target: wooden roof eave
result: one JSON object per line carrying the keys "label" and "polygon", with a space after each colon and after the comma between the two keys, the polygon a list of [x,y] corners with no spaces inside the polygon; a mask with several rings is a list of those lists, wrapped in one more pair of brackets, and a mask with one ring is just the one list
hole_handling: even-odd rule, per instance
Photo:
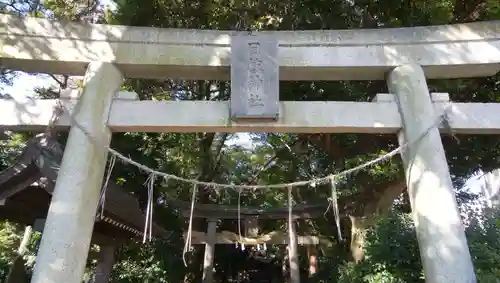
{"label": "wooden roof eave", "polygon": [[0,172],[0,200],[6,199],[24,189],[40,179],[41,175],[36,164],[33,163],[33,157],[38,154],[36,147],[32,145],[36,141],[32,140],[28,142],[27,146],[20,156],[17,157],[13,165]]}
{"label": "wooden roof eave", "polygon": [[[56,140],[44,134],[40,134],[28,142],[26,148],[13,165],[0,173],[0,199],[5,199],[25,189],[37,181],[42,181],[44,189],[50,194],[52,194],[63,154],[62,148]],[[144,224],[145,215],[141,211],[137,200],[132,196],[122,191],[122,189],[111,181],[106,191],[106,200],[104,208],[105,214],[109,214],[109,217],[115,218],[116,222],[122,223],[141,231]],[[158,237],[166,234],[165,230],[154,223],[153,228],[153,234]],[[18,182],[11,182],[15,177]],[[43,176],[46,180],[41,180]]]}

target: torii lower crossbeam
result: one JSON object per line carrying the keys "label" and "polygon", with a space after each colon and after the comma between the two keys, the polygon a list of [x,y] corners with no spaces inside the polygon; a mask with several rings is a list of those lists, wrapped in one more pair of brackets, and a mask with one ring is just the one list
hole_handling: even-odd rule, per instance
{"label": "torii lower crossbeam", "polygon": [[[332,102],[328,101],[302,102],[280,102],[280,118],[275,122],[246,121],[235,122],[230,119],[229,102],[185,101],[135,101],[118,99],[113,102],[107,123],[112,132],[285,132],[308,133],[347,133],[396,134],[402,127],[401,117],[395,101],[388,100],[376,102]],[[450,126],[456,134],[500,134],[500,103],[449,103],[440,99],[434,101],[434,113],[436,120],[447,109]],[[20,102],[13,100],[0,100],[0,129],[20,131],[43,131],[50,121],[55,107],[60,103],[67,109],[72,112],[78,100],[60,99],[62,100],[31,100],[27,102]],[[69,128],[70,120],[67,112],[59,119],[57,126],[62,130]],[[442,98],[443,94],[433,94],[434,98]],[[448,131],[442,124],[441,130]]]}

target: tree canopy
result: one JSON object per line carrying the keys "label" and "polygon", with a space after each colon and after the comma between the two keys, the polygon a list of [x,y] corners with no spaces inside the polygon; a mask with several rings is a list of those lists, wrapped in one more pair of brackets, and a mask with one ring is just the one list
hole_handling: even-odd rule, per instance
{"label": "tree canopy", "polygon": [[[436,0],[375,1],[367,0],[344,1],[300,0],[243,1],[116,0],[114,8],[106,7],[96,0],[10,0],[1,2],[0,12],[85,22],[171,28],[263,30],[355,29],[424,26],[500,19],[500,2],[493,0]],[[163,172],[203,181],[240,184],[274,184],[314,178],[345,170],[374,158],[396,148],[398,143],[395,135],[340,134],[250,133],[252,146],[244,146],[234,143],[235,135],[224,133],[127,133],[113,135],[112,147],[145,165]],[[423,282],[422,268],[413,225],[408,214],[410,210],[400,157],[342,179],[338,186],[343,241],[336,235],[336,224],[332,216],[299,221],[298,232],[327,237],[335,246],[323,249],[319,261],[319,272],[307,282]],[[155,185],[155,220],[172,233],[168,238],[146,245],[132,243],[123,247],[113,273],[114,282],[200,282],[203,247],[197,246],[191,255],[187,269],[182,263],[183,231],[187,226],[186,222],[168,202],[174,199],[190,202],[191,185],[173,181],[158,181]],[[469,210],[476,196],[463,189],[464,182],[479,171],[486,172],[499,167],[500,148],[497,139],[491,136],[455,136],[443,135],[443,141],[458,199],[466,219],[474,219],[467,228],[469,244],[481,283],[500,278],[499,238],[500,229],[494,212],[480,213]],[[378,93],[387,93],[385,81],[353,81],[280,82],[280,99],[288,101],[369,101]],[[166,78],[162,80],[128,79],[121,88],[137,92],[142,100],[228,100],[231,86],[225,81],[189,81]],[[236,273],[254,269],[265,270],[282,280],[281,266],[286,253],[284,247],[272,247],[265,255],[270,260],[263,264],[255,259],[250,250],[241,251],[231,246],[216,246],[217,282],[233,282]],[[430,91],[450,93],[452,101],[469,102],[500,102],[500,80],[498,76],[469,79],[428,80]],[[283,190],[269,190],[240,193],[235,190],[222,191],[200,185],[197,197],[197,203],[237,205],[267,208],[287,205],[287,192]],[[145,208],[147,193],[144,184],[148,176],[129,165],[117,164],[112,172],[113,178],[127,186]],[[294,202],[301,204],[315,204],[325,202],[330,195],[328,188],[323,186],[293,189]],[[0,166],[6,167],[30,135],[7,133],[0,150]],[[59,89],[67,87],[69,76],[52,76],[55,83],[53,88],[33,90],[42,97],[57,97]],[[16,233],[3,227],[0,239],[0,249],[12,250],[10,234]],[[266,231],[287,229],[285,221],[266,221],[260,224]],[[237,231],[236,221],[225,221],[218,224],[226,230]],[[2,84],[11,82],[12,71],[2,69]],[[207,223],[195,221],[195,230],[205,231]],[[301,257],[303,272],[307,274],[305,257]],[[61,132],[59,137],[63,143],[67,135]],[[5,265],[1,250],[0,268]]]}

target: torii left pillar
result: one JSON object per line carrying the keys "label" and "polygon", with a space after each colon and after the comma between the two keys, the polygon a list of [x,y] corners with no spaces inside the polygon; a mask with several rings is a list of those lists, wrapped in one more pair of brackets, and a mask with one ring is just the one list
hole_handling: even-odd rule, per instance
{"label": "torii left pillar", "polygon": [[96,62],[91,62],[87,68],[81,97],[74,111],[76,121],[94,138],[98,140],[99,145],[92,141],[80,128],[73,126],[70,131],[65,150],[48,213],[31,283],[80,283],[83,277],[92,235],[95,217],[99,199],[101,186],[106,166],[107,152],[104,146],[109,146],[111,139],[111,132],[106,124],[113,98],[124,80],[120,71],[112,63]]}

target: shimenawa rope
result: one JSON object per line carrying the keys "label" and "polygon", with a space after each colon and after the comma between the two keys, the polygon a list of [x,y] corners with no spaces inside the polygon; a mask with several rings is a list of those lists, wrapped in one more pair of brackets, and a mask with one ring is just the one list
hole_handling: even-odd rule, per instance
{"label": "shimenawa rope", "polygon": [[295,187],[304,186],[314,184],[325,184],[333,178],[343,177],[364,169],[387,160],[394,156],[410,145],[416,143],[432,129],[442,123],[443,119],[446,119],[447,108],[439,117],[436,122],[429,126],[416,140],[407,142],[395,149],[374,159],[354,167],[341,172],[323,177],[289,183],[285,183],[269,185],[247,185],[225,184],[210,182],[199,181],[194,179],[185,178],[155,170],[134,160],[131,158],[127,157],[91,135],[71,114],[60,102],[59,105],[68,115],[71,121],[71,125],[76,127],[80,130],[96,145],[106,149],[110,154],[114,155],[119,159],[126,164],[132,165],[147,173],[162,177],[192,184],[200,185],[213,188],[228,189],[254,190],[259,189],[275,189],[286,188],[290,186]]}
{"label": "shimenawa rope", "polygon": [[[153,201],[152,198],[152,187],[156,176],[160,176],[166,179],[172,179],[192,184],[193,185],[191,205],[189,224],[185,246],[183,252],[183,259],[186,266],[187,264],[185,256],[191,249],[192,224],[197,188],[198,184],[213,188],[237,189],[240,193],[238,199],[238,218],[240,218],[240,194],[243,189],[249,189],[253,190],[258,189],[288,188],[288,211],[288,223],[292,226],[292,221],[291,188],[301,186],[316,184],[323,184],[330,181],[332,195],[328,202],[333,206],[339,239],[341,239],[340,229],[340,225],[335,182],[337,178],[346,176],[387,160],[399,153],[405,148],[418,142],[432,129],[442,123],[449,126],[448,116],[447,114],[448,108],[445,109],[442,115],[433,123],[414,141],[409,141],[390,152],[357,166],[336,174],[331,174],[325,177],[315,178],[309,180],[270,185],[244,185],[222,184],[211,182],[205,182],[181,177],[152,169],[123,155],[106,144],[101,142],[90,134],[63,105],[59,102],[58,107],[68,114],[72,126],[76,126],[80,130],[95,144],[104,148],[113,156],[120,159],[123,162],[135,166],[139,169],[150,174],[148,186],[148,204],[144,236],[143,242],[146,240],[147,228],[149,228],[149,237],[151,240],[152,210]],[[242,239],[240,226],[238,226],[238,233],[240,241]]]}

